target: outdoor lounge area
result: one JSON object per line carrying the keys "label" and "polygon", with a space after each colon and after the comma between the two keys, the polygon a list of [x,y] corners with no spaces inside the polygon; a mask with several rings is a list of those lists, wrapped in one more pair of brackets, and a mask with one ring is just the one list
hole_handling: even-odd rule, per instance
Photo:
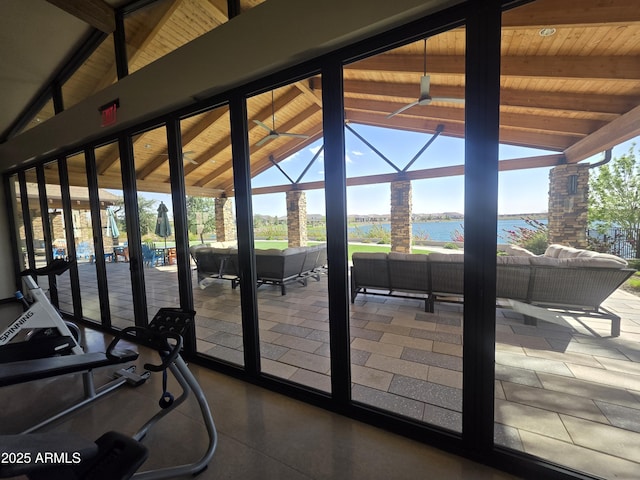
{"label": "outdoor lounge area", "polygon": [[[624,259],[608,254],[558,245],[550,245],[543,255],[537,256],[525,249],[518,248],[515,255],[496,256],[497,277],[496,297],[510,301],[518,309],[535,311],[526,305],[536,305],[564,310],[583,311],[586,315],[593,314],[602,319],[608,319],[611,323],[611,336],[615,337],[620,335],[620,317],[607,311],[602,311],[601,304],[635,272]],[[462,253],[403,254],[392,253],[354,253],[351,271],[351,302],[355,303],[358,293],[393,295],[404,292],[422,294],[425,299],[425,311],[433,312],[438,298],[463,297],[464,270]],[[536,325],[536,316],[527,316],[527,324]]]}
{"label": "outdoor lounge area", "polygon": [[[537,326],[527,325],[523,316],[505,304],[496,311],[496,444],[583,468],[587,464],[593,473],[609,478],[633,478],[640,467],[637,446],[640,441],[640,349],[640,298],[617,289],[602,305],[622,318],[620,337],[611,337],[610,321],[589,319],[585,326],[578,315],[557,315],[538,322]],[[422,300],[358,294],[350,312],[352,395],[355,401],[455,431],[461,430],[462,360],[462,305],[436,301],[433,312],[424,312]],[[328,347],[328,316],[325,274],[320,282],[292,283],[283,297],[279,286],[265,285],[258,290],[263,371],[325,391],[330,391]],[[235,364],[243,363],[239,289],[234,289],[223,279],[215,279],[204,289],[198,288],[197,273],[194,269],[193,281],[197,328],[197,347],[199,352]],[[145,269],[149,310],[177,303],[175,265]],[[132,324],[132,307],[125,294],[129,271],[124,263],[107,264],[113,286],[110,298],[115,326],[124,327]],[[89,283],[94,265],[84,264],[79,269]],[[87,289],[87,309],[96,297]]]}
{"label": "outdoor lounge area", "polygon": [[[246,383],[253,399],[265,391],[294,399],[529,480],[637,479],[640,468],[640,302],[620,285],[640,280],[640,231],[634,199],[638,198],[640,143],[640,8],[626,0],[500,0],[366,0],[307,2],[293,0],[9,0],[0,2],[0,56],[11,75],[0,77],[0,167],[4,202],[0,210],[0,300],[11,305],[23,272],[64,257],[76,261],[60,278],[50,298],[69,320],[108,336],[132,325],[145,327],[161,307],[178,307],[195,312],[195,333],[185,335],[183,356],[198,375],[223,374]],[[283,430],[273,429],[273,415],[224,391],[227,407],[238,410],[257,427],[220,447],[232,450],[259,437],[296,462],[316,446],[307,439],[311,424],[286,419]],[[317,480],[376,478],[331,465],[331,458],[350,449],[341,431],[309,465],[281,478]],[[452,466],[446,471],[380,469],[379,478],[448,477],[459,468],[476,480],[474,468]],[[422,451],[408,448],[389,464],[411,463]],[[504,254],[506,244],[523,246],[537,255]],[[128,411],[131,404],[119,399],[110,409]],[[380,443],[368,453],[392,457]],[[323,427],[330,430],[335,417],[324,417]]]}

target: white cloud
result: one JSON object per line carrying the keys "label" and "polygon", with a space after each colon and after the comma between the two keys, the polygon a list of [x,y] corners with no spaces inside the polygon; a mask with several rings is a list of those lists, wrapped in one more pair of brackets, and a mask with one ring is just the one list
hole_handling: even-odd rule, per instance
{"label": "white cloud", "polygon": [[362,156],[365,154],[362,152],[357,150],[353,150],[351,153],[356,156]]}

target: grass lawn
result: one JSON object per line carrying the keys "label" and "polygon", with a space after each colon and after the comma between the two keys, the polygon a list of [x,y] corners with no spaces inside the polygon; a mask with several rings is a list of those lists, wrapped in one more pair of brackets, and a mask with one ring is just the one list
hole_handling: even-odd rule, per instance
{"label": "grass lawn", "polygon": [[635,274],[626,281],[624,285],[624,289],[635,294],[640,295],[640,272],[636,272]]}
{"label": "grass lawn", "polygon": [[[364,244],[350,244],[348,246],[348,258],[350,258],[354,252],[390,252],[390,245]],[[279,249],[284,249],[288,246],[286,241],[255,241],[255,248],[262,249],[268,249],[272,248]],[[429,253],[428,249],[421,247],[414,247],[413,250],[416,253]],[[321,242],[309,242],[309,245],[313,245]]]}

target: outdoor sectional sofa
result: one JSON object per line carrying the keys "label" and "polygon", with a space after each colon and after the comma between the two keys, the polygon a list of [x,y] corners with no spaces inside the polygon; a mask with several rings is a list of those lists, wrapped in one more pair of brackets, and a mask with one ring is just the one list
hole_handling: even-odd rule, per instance
{"label": "outdoor sectional sofa", "polygon": [[[309,278],[320,280],[320,275],[325,268],[327,263],[326,244],[312,246],[287,248],[283,250],[277,249],[255,249],[257,285],[271,284],[280,286],[282,295],[286,295],[286,284],[293,281],[298,281],[306,286]],[[199,284],[203,289],[211,279],[220,279],[231,280],[234,290],[238,284],[241,274],[239,267],[237,249],[231,248],[210,247],[203,245],[195,245],[190,248],[191,254],[197,265],[197,275]]]}
{"label": "outdoor sectional sofa", "polygon": [[[513,304],[529,304],[541,307],[594,313],[611,320],[611,336],[620,336],[620,318],[600,306],[635,270],[628,268],[625,260],[615,256],[558,245],[550,245],[543,255],[537,256],[523,249],[512,249],[515,255],[497,256],[497,297],[511,300]],[[393,253],[353,253],[351,273],[351,303],[359,293],[406,296],[411,294],[425,299],[425,311],[434,312],[434,302],[440,297],[461,297],[463,293],[463,253],[404,254]],[[535,318],[526,316],[527,323],[535,325]]]}

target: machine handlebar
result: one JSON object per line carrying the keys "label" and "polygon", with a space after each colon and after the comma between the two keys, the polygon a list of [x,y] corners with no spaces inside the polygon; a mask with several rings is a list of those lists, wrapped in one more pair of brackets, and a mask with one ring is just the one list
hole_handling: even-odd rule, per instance
{"label": "machine handlebar", "polygon": [[[107,349],[107,356],[111,356],[113,351],[120,340],[135,333],[146,344],[158,351],[162,360],[158,365],[148,363],[144,364],[144,368],[153,372],[160,372],[168,368],[177,358],[183,345],[183,337],[177,333],[168,330],[162,331],[155,331],[148,328],[133,326],[126,328],[119,332],[109,345]],[[168,340],[174,340],[175,343],[171,344]]]}

